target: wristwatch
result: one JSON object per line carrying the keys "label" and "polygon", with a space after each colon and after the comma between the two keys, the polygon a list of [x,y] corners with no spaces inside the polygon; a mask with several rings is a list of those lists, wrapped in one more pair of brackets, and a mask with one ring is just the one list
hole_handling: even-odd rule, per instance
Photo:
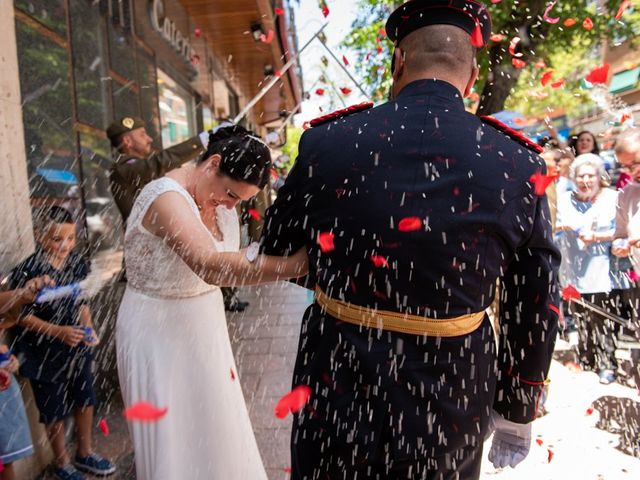
{"label": "wristwatch", "polygon": [[252,242],[247,248],[246,253],[245,255],[248,262],[253,263],[255,262],[258,257],[259,253],[260,245],[258,242]]}

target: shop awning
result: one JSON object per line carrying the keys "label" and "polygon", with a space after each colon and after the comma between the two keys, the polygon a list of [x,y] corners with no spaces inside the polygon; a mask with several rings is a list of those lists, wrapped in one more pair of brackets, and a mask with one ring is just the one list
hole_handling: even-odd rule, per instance
{"label": "shop awning", "polygon": [[640,67],[634,69],[621,72],[614,74],[609,87],[609,91],[615,94],[634,89],[638,83],[638,79],[640,75]]}

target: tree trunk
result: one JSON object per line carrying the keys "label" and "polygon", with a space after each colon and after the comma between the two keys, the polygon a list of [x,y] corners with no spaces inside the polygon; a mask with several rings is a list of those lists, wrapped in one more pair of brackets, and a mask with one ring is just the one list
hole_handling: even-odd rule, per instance
{"label": "tree trunk", "polygon": [[477,112],[478,115],[489,115],[495,113],[504,109],[505,102],[516,83],[521,73],[521,69],[517,69],[509,63],[501,63],[506,60],[510,62],[512,56],[504,54],[504,48],[499,45],[494,45],[490,50],[490,68],[487,80],[482,91],[481,97]]}

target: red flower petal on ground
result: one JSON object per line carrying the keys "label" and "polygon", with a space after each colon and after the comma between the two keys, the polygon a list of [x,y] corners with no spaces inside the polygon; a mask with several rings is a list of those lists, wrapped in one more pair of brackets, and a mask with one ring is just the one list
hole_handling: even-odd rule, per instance
{"label": "red flower petal on ground", "polygon": [[255,209],[251,208],[253,209],[249,209],[248,212],[249,216],[251,216],[254,220],[259,221],[261,220],[261,216],[259,212]]}
{"label": "red flower petal on ground", "polygon": [[594,26],[593,21],[588,17],[583,21],[582,25],[585,30],[590,31]]}
{"label": "red flower petal on ground", "polygon": [[512,60],[512,64],[514,67],[519,69],[524,67],[526,66],[526,62],[518,58],[513,58]]}
{"label": "red flower petal on ground", "polygon": [[319,234],[318,243],[322,252],[325,253],[335,250],[334,239],[334,234],[330,232],[323,232]]}
{"label": "red flower petal on ground", "polygon": [[554,89],[557,89],[562,87],[565,83],[565,79],[561,79],[561,80],[551,83],[551,87]]}
{"label": "red flower petal on ground", "polygon": [[322,11],[323,16],[326,18],[330,14],[330,10],[327,5],[323,5],[321,9]]}
{"label": "red flower petal on ground", "polygon": [[550,70],[546,71],[541,77],[540,81],[543,87],[544,86],[545,86],[550,82],[554,72],[551,68]]}
{"label": "red flower petal on ground", "polygon": [[353,91],[350,88],[346,87],[341,87],[340,90],[344,95],[348,95]]}
{"label": "red flower petal on ground", "polygon": [[550,449],[548,449],[548,459],[547,457],[548,463],[550,463],[554,455],[553,451]]}
{"label": "red flower petal on ground", "polygon": [[592,84],[606,84],[608,79],[610,67],[610,65],[606,63],[602,65],[591,70],[585,78],[585,80]]}
{"label": "red flower petal on ground", "polygon": [[399,231],[404,232],[409,232],[419,230],[422,228],[422,220],[417,217],[407,217],[400,220],[398,227]]}
{"label": "red flower petal on ground", "polygon": [[199,28],[195,28],[194,31],[194,35],[196,38],[200,38],[202,33],[201,29]]}
{"label": "red flower petal on ground", "polygon": [[319,96],[323,96],[325,92],[325,90],[321,88],[317,88],[319,89],[316,89],[315,94]]}
{"label": "red flower petal on ground", "polygon": [[124,415],[127,420],[132,421],[147,421],[149,422],[158,421],[166,415],[168,408],[159,408],[145,401],[140,401],[125,410]]}
{"label": "red flower petal on ground", "polygon": [[593,414],[594,410],[592,407],[591,407],[587,408],[587,409],[585,413],[586,416],[589,416]]}
{"label": "red flower petal on ground", "polygon": [[283,8],[277,7],[274,9],[274,13],[277,15],[284,15],[285,12]]}
{"label": "red flower petal on ground", "polygon": [[269,44],[273,41],[274,37],[274,32],[273,30],[269,30],[269,32],[265,35],[266,34],[261,34],[260,36],[260,40],[264,43]]}
{"label": "red flower petal on ground", "polygon": [[538,438],[537,440],[536,438],[536,443],[540,446],[544,445],[543,444],[543,440]]}
{"label": "red flower petal on ground", "polygon": [[571,18],[567,18],[563,23],[564,26],[566,27],[570,27],[576,24],[577,22],[575,19]]}
{"label": "red flower petal on ground", "polygon": [[104,436],[106,437],[109,436],[110,432],[109,427],[105,419],[101,419],[98,424],[99,428]]}
{"label": "red flower petal on ground", "polygon": [[506,37],[505,35],[499,34],[492,34],[490,37],[490,41],[499,42],[505,39]]}
{"label": "red flower petal on ground", "polygon": [[544,175],[539,172],[537,172],[531,176],[529,180],[534,186],[534,191],[536,195],[540,196],[544,195],[547,187],[556,179],[557,179],[557,175]]}
{"label": "red flower petal on ground", "polygon": [[624,12],[629,6],[631,2],[629,1],[631,0],[623,0],[620,5],[616,14],[615,19],[616,20],[620,20]]}
{"label": "red flower petal on ground", "polygon": [[389,267],[388,262],[385,257],[377,255],[372,255],[370,258],[373,264],[378,268],[383,267],[387,268]]}
{"label": "red flower petal on ground", "polygon": [[557,314],[558,316],[560,313],[560,312],[559,308],[554,305],[550,304],[548,306],[550,310]]}
{"label": "red flower petal on ground", "polygon": [[342,59],[342,60],[345,66],[348,66],[349,64],[349,62],[347,58],[343,54]]}
{"label": "red flower petal on ground", "polygon": [[581,295],[579,291],[572,285],[568,285],[562,289],[561,293],[561,297],[566,301],[572,301],[579,300],[581,299]]}
{"label": "red flower petal on ground", "polygon": [[553,0],[547,7],[543,15],[543,20],[548,23],[553,24],[558,23],[559,19],[559,17],[550,17],[549,14],[557,2],[557,0]]}
{"label": "red flower petal on ground", "polygon": [[280,419],[284,419],[289,413],[296,413],[302,409],[307,403],[311,395],[311,388],[305,385],[301,385],[296,387],[290,392],[283,396],[278,402],[275,407],[275,416]]}

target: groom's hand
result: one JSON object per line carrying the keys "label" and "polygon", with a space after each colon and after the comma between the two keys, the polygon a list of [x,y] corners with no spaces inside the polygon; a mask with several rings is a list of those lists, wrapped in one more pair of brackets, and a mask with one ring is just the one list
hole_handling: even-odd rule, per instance
{"label": "groom's hand", "polygon": [[510,465],[513,468],[521,462],[529,454],[531,439],[531,423],[525,424],[520,424],[507,420],[501,415],[493,410],[491,422],[495,427],[494,436],[488,458],[496,468],[503,468]]}

